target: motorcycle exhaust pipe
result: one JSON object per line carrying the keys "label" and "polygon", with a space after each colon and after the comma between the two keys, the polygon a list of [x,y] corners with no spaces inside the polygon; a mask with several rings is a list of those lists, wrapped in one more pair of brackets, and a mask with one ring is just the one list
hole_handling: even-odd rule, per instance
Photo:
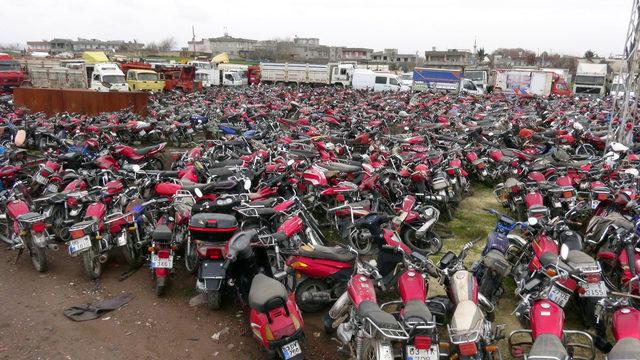
{"label": "motorcycle exhaust pipe", "polygon": [[108,256],[106,254],[102,254],[98,256],[98,259],[100,263],[104,264],[108,260]]}
{"label": "motorcycle exhaust pipe", "polygon": [[57,251],[59,250],[59,246],[56,244],[47,244],[47,246],[50,250]]}
{"label": "motorcycle exhaust pipe", "polygon": [[328,304],[332,302],[331,296],[328,291],[312,291],[310,292],[306,292],[302,294],[302,301],[312,304]]}

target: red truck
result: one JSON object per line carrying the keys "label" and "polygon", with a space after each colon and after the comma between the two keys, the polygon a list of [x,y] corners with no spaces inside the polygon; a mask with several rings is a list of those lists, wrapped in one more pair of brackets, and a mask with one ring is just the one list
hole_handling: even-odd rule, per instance
{"label": "red truck", "polygon": [[20,63],[7,54],[0,54],[0,92],[8,90],[12,88],[17,87],[21,85],[25,79],[25,75],[21,68]]}
{"label": "red truck", "polygon": [[258,65],[250,65],[252,66],[248,66],[247,72],[248,84],[252,85],[253,84],[259,84],[260,82],[260,66]]}
{"label": "red truck", "polygon": [[165,85],[164,90],[180,89],[184,91],[202,90],[202,82],[195,80],[196,70],[195,66],[175,66],[171,67],[159,66],[154,69],[159,74],[161,79],[165,81]]}

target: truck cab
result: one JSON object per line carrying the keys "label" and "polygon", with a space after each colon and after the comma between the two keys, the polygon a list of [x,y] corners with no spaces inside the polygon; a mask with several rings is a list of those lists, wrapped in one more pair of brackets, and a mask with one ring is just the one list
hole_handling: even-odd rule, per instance
{"label": "truck cab", "polygon": [[0,54],[0,91],[7,90],[11,88],[20,86],[25,79],[25,75],[21,68],[20,63],[8,55],[6,54]]}
{"label": "truck cab", "polygon": [[606,93],[608,70],[607,64],[587,63],[579,63],[577,67],[573,90],[576,95],[582,94],[589,95],[604,96]]}
{"label": "truck cab", "polygon": [[90,84],[89,88],[98,92],[121,91],[128,91],[129,87],[126,81],[124,74],[116,64],[112,63],[100,63],[94,65],[93,72],[91,76]]}
{"label": "truck cab", "polygon": [[131,69],[127,71],[126,78],[130,91],[144,91],[159,92],[163,90],[165,86],[165,82],[160,79],[158,73],[152,70],[144,69]]}
{"label": "truck cab", "polygon": [[351,84],[351,78],[355,67],[353,64],[349,64],[345,63],[346,64],[329,64],[331,71],[331,84],[340,84],[344,86],[347,86]]}
{"label": "truck cab", "polygon": [[464,69],[464,78],[471,80],[477,88],[483,92],[487,92],[487,88],[489,83],[489,75],[488,70],[480,69]]}
{"label": "truck cab", "polygon": [[196,75],[195,79],[202,82],[202,87],[209,87],[220,84],[215,79],[219,76],[218,72],[210,62],[204,61],[189,61],[188,65],[194,66],[196,70]]}
{"label": "truck cab", "polygon": [[398,78],[401,84],[406,86],[411,87],[413,86],[413,73],[401,73]]}

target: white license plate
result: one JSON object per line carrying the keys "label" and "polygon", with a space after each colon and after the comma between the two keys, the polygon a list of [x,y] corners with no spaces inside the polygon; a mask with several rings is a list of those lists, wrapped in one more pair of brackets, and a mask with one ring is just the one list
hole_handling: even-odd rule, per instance
{"label": "white license plate", "polygon": [[594,209],[599,205],[600,201],[598,200],[592,200],[591,203],[591,208]]}
{"label": "white license plate", "polygon": [[79,252],[87,249],[91,247],[91,241],[89,236],[87,235],[86,235],[78,239],[68,241],[69,249],[69,253],[71,254],[75,254]]}
{"label": "white license plate", "polygon": [[192,128],[188,128],[190,129],[187,129],[186,133],[190,134],[194,133],[194,130]]}
{"label": "white license plate", "polygon": [[127,235],[124,233],[123,233],[118,236],[117,241],[118,246],[125,246],[127,243]]}
{"label": "white license plate", "polygon": [[553,285],[549,291],[548,295],[548,299],[559,305],[561,307],[565,307],[568,302],[570,298],[570,294],[564,291],[555,285]]}
{"label": "white license plate", "polygon": [[43,176],[39,173],[37,173],[34,177],[34,181],[38,182],[39,183],[44,185],[45,184],[48,182],[48,179]]}
{"label": "white license plate", "polygon": [[283,346],[282,347],[283,356],[285,360],[291,359],[297,355],[301,354],[301,348],[297,340]]}
{"label": "white license plate", "polygon": [[141,130],[139,133],[140,136],[144,136],[146,133],[146,131],[145,130]]}
{"label": "white license plate", "polygon": [[152,254],[151,259],[151,267],[154,268],[173,268],[173,256],[171,255],[167,258],[159,258],[156,254]]}
{"label": "white license plate", "polygon": [[50,184],[46,186],[47,193],[48,192],[52,193],[56,193],[58,192],[58,188],[57,184]]}
{"label": "white license plate", "polygon": [[406,348],[407,360],[439,360],[439,345],[431,345],[430,349],[419,349],[414,346],[407,346]]}
{"label": "white license plate", "polygon": [[606,297],[607,295],[607,289],[605,283],[601,281],[597,283],[588,283],[580,286],[586,289],[584,293],[580,294],[581,297]]}

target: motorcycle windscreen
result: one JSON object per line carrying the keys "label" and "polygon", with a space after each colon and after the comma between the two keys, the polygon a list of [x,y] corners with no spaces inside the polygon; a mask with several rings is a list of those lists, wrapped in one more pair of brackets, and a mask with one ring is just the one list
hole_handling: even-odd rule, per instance
{"label": "motorcycle windscreen", "polygon": [[198,270],[198,279],[201,279],[204,283],[206,290],[220,290],[225,279],[226,274],[226,270],[222,266],[223,262],[214,261],[210,261],[204,260]]}

